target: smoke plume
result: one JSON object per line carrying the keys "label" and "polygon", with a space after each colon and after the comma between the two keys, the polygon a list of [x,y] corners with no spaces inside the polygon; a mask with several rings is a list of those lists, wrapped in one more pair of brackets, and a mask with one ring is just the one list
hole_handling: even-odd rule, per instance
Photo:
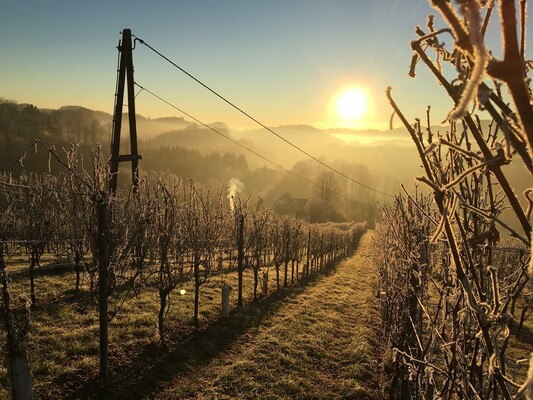
{"label": "smoke plume", "polygon": [[231,210],[234,211],[235,205],[235,198],[236,194],[240,193],[244,190],[244,185],[239,179],[235,178],[231,178],[229,182],[228,183],[228,193],[227,197],[229,201],[229,205]]}

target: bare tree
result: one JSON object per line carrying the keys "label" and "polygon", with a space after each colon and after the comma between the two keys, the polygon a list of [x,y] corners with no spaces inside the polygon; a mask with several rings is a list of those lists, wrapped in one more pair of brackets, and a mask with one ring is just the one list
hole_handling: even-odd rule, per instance
{"label": "bare tree", "polygon": [[216,252],[219,247],[223,224],[222,201],[222,191],[213,193],[200,187],[191,181],[183,185],[183,206],[181,209],[182,215],[180,219],[184,222],[185,238],[185,244],[192,257],[195,287],[194,308],[194,325],[199,328],[199,294],[201,285],[205,283],[211,271],[213,259]]}
{"label": "bare tree", "polygon": [[63,196],[64,192],[60,188],[60,183],[57,177],[49,174],[41,176],[23,174],[19,178],[11,194],[11,211],[13,215],[17,239],[23,241],[30,254],[29,274],[30,278],[30,293],[32,305],[36,305],[35,282],[35,268],[40,266],[40,260],[49,242],[57,238],[60,230],[66,222],[65,214],[63,208],[67,199]]}
{"label": "bare tree", "polygon": [[185,233],[181,219],[182,215],[179,210],[180,204],[179,194],[183,183],[178,180],[169,185],[159,180],[154,189],[154,217],[151,231],[158,255],[158,259],[156,263],[154,284],[159,294],[159,309],[157,323],[158,335],[162,344],[166,347],[166,337],[164,323],[170,307],[170,295],[177,285],[184,280],[185,256],[187,248],[185,244]]}
{"label": "bare tree", "polygon": [[338,198],[340,194],[340,185],[338,181],[337,176],[331,171],[321,171],[318,176],[317,181],[317,185],[315,189],[315,192],[318,198],[323,201],[327,205],[333,205]]}
{"label": "bare tree", "polygon": [[261,269],[262,261],[267,250],[269,237],[268,234],[269,224],[272,219],[272,214],[270,210],[263,208],[259,208],[251,213],[247,219],[248,225],[246,240],[246,250],[247,248],[246,265],[252,269],[254,276],[254,301],[258,299],[257,291],[259,280],[259,273]]}

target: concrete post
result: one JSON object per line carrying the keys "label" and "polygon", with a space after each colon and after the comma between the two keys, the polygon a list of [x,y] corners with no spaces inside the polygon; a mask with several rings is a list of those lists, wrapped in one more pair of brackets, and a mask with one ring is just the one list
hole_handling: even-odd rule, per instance
{"label": "concrete post", "polygon": [[10,359],[8,354],[7,366],[8,374],[11,378],[12,383],[10,387],[12,400],[32,400],[32,389],[29,365],[26,351],[22,355]]}
{"label": "concrete post", "polygon": [[262,288],[262,294],[263,296],[267,296],[268,292],[268,271],[264,272],[263,271]]}
{"label": "concrete post", "polygon": [[222,316],[225,317],[229,316],[230,311],[230,307],[229,300],[231,288],[229,285],[225,284],[222,287]]}

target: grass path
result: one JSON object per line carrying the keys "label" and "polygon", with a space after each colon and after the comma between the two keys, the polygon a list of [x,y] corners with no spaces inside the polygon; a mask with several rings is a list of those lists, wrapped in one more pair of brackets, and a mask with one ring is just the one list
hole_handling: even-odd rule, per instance
{"label": "grass path", "polygon": [[278,307],[261,318],[260,322],[236,337],[222,350],[204,362],[199,362],[191,357],[190,362],[163,385],[156,388],[146,397],[166,399],[359,399],[375,397],[375,322],[377,318],[372,294],[373,266],[369,256],[371,233],[367,233],[362,239],[359,249],[352,257],[343,261],[328,274],[303,287],[294,288]]}

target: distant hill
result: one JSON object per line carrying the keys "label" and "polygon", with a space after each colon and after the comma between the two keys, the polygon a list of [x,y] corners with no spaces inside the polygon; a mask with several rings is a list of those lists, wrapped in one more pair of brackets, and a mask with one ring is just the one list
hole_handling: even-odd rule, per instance
{"label": "distant hill", "polygon": [[[140,167],[151,173],[164,170],[172,174],[225,184],[225,180],[232,176],[241,177],[246,187],[264,198],[274,200],[289,190],[296,197],[306,198],[312,193],[309,184],[283,172],[270,164],[208,129],[181,117],[149,118],[137,115],[137,123],[140,153],[144,156]],[[420,161],[406,129],[401,127],[389,131],[337,129],[320,129],[307,125],[288,125],[271,128],[276,132],[302,149],[360,181],[386,193],[397,193],[402,183],[411,188],[415,183],[414,177],[423,174]],[[20,104],[0,99],[0,168],[4,170],[9,168],[24,149],[36,139],[40,139],[61,149],[76,141],[88,155],[92,147],[101,142],[104,151],[108,151],[112,120],[111,114],[76,106],[65,106],[56,110],[40,109],[30,104]],[[231,130],[224,122],[215,122],[210,125],[223,134],[257,152],[288,169],[296,169],[300,175],[313,178],[322,170],[317,163],[309,162],[308,157],[264,129]],[[527,187],[532,185],[529,178],[518,164],[511,164],[504,167],[517,192],[521,192]],[[365,189],[341,179],[345,192],[362,200],[384,199]],[[47,162],[27,160],[25,165],[37,169]],[[123,117],[123,138],[127,138],[128,122],[126,112]],[[442,126],[432,126],[434,133],[448,129]],[[484,128],[488,126],[488,121],[481,121]]]}
{"label": "distant hill", "polygon": [[[42,110],[32,105],[15,103],[3,100],[0,104],[0,128],[4,128],[0,133],[0,142],[4,156],[0,162],[0,168],[8,168],[23,150],[36,139],[67,148],[72,143],[78,143],[87,153],[100,142],[104,151],[108,151],[113,117],[107,113],[71,105],[54,110]],[[354,162],[358,165],[364,165],[367,170],[360,180],[370,185],[377,185],[382,191],[397,191],[403,178],[415,175],[416,167],[401,160],[413,160],[413,148],[389,146],[380,148],[347,143],[329,132],[306,125],[293,125],[272,128],[297,146],[339,168]],[[279,172],[277,168],[206,128],[180,117],[148,118],[137,115],[137,125],[140,153],[157,157],[160,148],[178,148],[197,151],[197,160],[212,153],[245,155],[248,169],[253,171],[264,167]],[[222,122],[216,122],[211,125],[220,132],[288,169],[292,168],[299,162],[307,160],[307,156],[262,128],[234,131]],[[292,182],[292,189],[300,191],[299,196],[304,197],[309,193],[308,184],[300,185]],[[128,138],[128,115],[124,112],[122,139]],[[140,166],[157,165],[159,169],[161,164],[144,158]],[[312,163],[308,165],[315,171],[305,171],[306,175],[319,173],[317,165]],[[186,168],[181,164],[174,163],[175,168],[184,168],[183,173],[200,170]],[[166,151],[163,158],[170,160],[173,156]],[[263,184],[272,184],[276,181],[268,178]],[[40,161],[35,161],[34,168],[39,168]],[[253,184],[257,189],[261,190],[260,185]],[[369,199],[373,197],[372,193],[367,193]],[[359,173],[352,168],[351,173]],[[201,179],[207,179],[204,173]],[[265,172],[264,176],[272,176]]]}

